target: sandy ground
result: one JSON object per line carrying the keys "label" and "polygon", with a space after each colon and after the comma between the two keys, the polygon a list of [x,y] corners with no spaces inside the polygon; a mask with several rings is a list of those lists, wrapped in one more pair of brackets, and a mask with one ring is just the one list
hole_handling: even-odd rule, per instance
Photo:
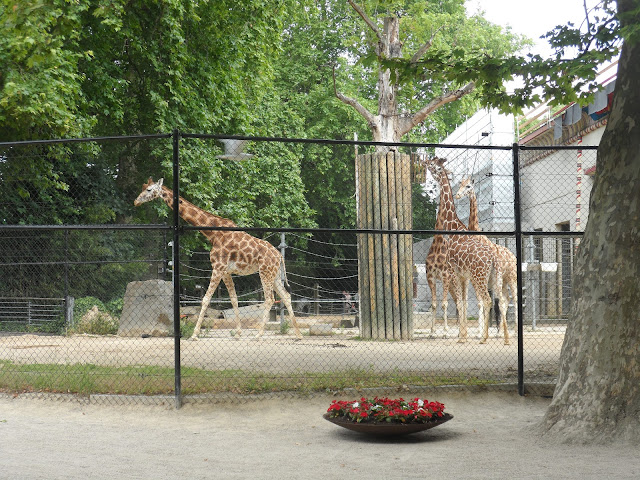
{"label": "sandy ground", "polygon": [[549,399],[504,393],[440,392],[437,398],[455,418],[428,431],[393,439],[374,438],[346,430],[325,421],[322,416],[333,397],[325,396],[207,405],[186,405],[179,409],[156,406],[108,406],[0,396],[0,479],[80,479],[103,478],[136,479],[216,478],[233,479],[343,479],[463,478],[468,479],[536,478],[545,479],[640,479],[640,455],[637,447],[613,445],[581,446],[548,443],[536,435],[534,428],[545,412]]}
{"label": "sandy ground", "polygon": [[[232,336],[228,331],[218,330],[194,342],[182,339],[181,344],[181,357],[183,365],[213,370],[222,369],[255,369],[268,372],[285,372],[293,370],[315,371],[328,371],[344,368],[373,368],[377,370],[421,370],[427,368],[433,371],[459,370],[472,371],[478,369],[513,372],[517,365],[517,338],[513,335],[510,345],[504,345],[504,339],[491,336],[487,344],[481,346],[472,331],[468,343],[458,344],[456,336],[431,338],[424,336],[413,341],[371,342],[352,340],[350,335],[336,333],[330,336],[307,336],[298,341],[291,335],[283,336],[269,331],[260,339],[255,339],[255,332],[247,331],[242,337]],[[158,365],[170,367],[174,365],[174,340],[170,338],[137,338],[110,336],[72,336],[0,335],[0,358],[17,363],[53,363],[64,364],[87,363],[118,366],[139,365]],[[556,368],[564,335],[564,330],[542,329],[536,332],[525,332],[524,344],[526,369],[533,371],[543,371]]]}

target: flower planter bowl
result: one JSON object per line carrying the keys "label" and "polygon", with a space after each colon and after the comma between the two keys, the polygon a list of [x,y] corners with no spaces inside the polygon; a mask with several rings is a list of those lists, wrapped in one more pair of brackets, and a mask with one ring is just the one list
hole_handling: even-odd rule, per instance
{"label": "flower planter bowl", "polygon": [[347,429],[361,433],[378,436],[396,436],[414,433],[426,430],[442,424],[452,419],[453,415],[445,413],[443,417],[439,417],[424,423],[405,423],[383,422],[362,422],[358,423],[339,417],[331,417],[329,413],[325,413],[322,417],[330,422]]}

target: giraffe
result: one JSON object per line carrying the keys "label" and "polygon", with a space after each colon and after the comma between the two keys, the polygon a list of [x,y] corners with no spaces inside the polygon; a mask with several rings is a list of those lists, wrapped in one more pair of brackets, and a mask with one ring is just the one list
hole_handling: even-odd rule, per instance
{"label": "giraffe", "polygon": [[[489,286],[500,295],[502,295],[502,275],[500,262],[488,239],[484,240],[474,235],[456,235],[446,239],[447,259],[452,270],[459,280],[453,283],[459,322],[459,334],[458,343],[464,343],[467,339],[467,318],[468,280],[472,283],[479,305],[479,315],[482,320],[483,330],[480,343],[485,344],[488,338],[488,317],[492,299],[488,293]],[[444,167],[444,159],[435,158],[427,162],[427,167],[436,181],[440,184],[440,188],[450,192],[444,199],[449,199],[453,203],[453,198],[447,172]],[[446,205],[448,212],[442,225],[442,230],[456,230],[460,221],[455,214],[455,205]]]}
{"label": "giraffe", "polygon": [[[262,336],[274,298],[273,292],[274,288],[285,304],[297,337],[302,338],[293,310],[290,295],[285,288],[278,274],[281,267],[285,273],[285,282],[288,286],[283,258],[274,246],[264,240],[256,238],[245,232],[239,231],[199,230],[212,244],[210,255],[212,273],[208,288],[204,297],[199,315],[191,340],[196,340],[200,331],[202,322],[212,296],[221,279],[228,290],[237,321],[237,334],[241,335],[241,321],[238,308],[238,302],[232,275],[248,275],[258,272],[260,277],[265,297],[263,318],[257,336]],[[179,197],[179,215],[186,221],[195,226],[236,227],[234,222],[206,211]],[[154,183],[151,177],[142,187],[142,191],[134,202],[135,207],[160,197],[173,210],[173,191],[163,185],[163,178]]]}
{"label": "giraffe", "polygon": [[[445,339],[448,334],[448,294],[450,293],[457,304],[456,288],[450,290],[451,282],[459,282],[447,259],[447,253],[445,239],[443,235],[435,235],[425,261],[427,280],[432,295],[431,310],[431,334],[435,334],[435,325],[437,302],[436,279],[441,280],[443,287],[443,293],[441,305],[443,315],[444,335]],[[435,228],[437,230],[444,230],[444,223],[448,217],[455,223],[453,230],[467,230],[466,226],[461,222],[457,216],[449,183],[440,186],[440,196],[438,212]]]}
{"label": "giraffe", "polygon": [[[517,261],[515,256],[507,247],[490,242],[487,238],[499,259],[502,269],[502,295],[499,299],[505,302],[499,304],[501,316],[501,321],[505,339],[505,344],[510,344],[508,331],[506,323],[506,312],[508,308],[509,289],[511,294],[511,298],[514,304],[517,305]],[[470,202],[469,225],[469,230],[473,230],[480,231],[478,216],[477,198],[475,192],[473,179],[470,176],[462,180],[455,198],[460,199],[466,196],[469,197]]]}

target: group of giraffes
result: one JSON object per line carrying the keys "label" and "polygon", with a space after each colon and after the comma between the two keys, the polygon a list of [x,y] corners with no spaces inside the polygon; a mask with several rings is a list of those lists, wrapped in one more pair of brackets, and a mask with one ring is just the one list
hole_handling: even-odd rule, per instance
{"label": "group of giraffes", "polygon": [[[506,248],[493,243],[484,235],[435,235],[426,260],[427,280],[432,293],[432,319],[431,332],[435,331],[436,290],[435,279],[441,280],[443,285],[442,305],[445,335],[447,331],[447,317],[448,293],[452,295],[457,306],[459,329],[459,342],[467,341],[467,287],[470,280],[476,293],[479,305],[479,315],[483,326],[482,343],[488,340],[489,315],[491,304],[490,289],[498,296],[501,316],[500,322],[504,333],[504,344],[510,344],[506,320],[508,286],[515,305],[517,301],[516,276],[517,263],[515,256]],[[291,296],[284,284],[288,285],[283,257],[274,246],[243,231],[229,230],[199,230],[212,244],[210,255],[212,271],[208,288],[203,298],[200,312],[191,339],[197,339],[212,296],[221,281],[226,285],[235,314],[237,323],[236,334],[240,335],[242,330],[238,302],[232,275],[259,274],[264,292],[263,315],[257,336],[262,336],[274,298],[274,288],[286,306],[297,338],[302,338],[292,307]],[[476,199],[472,180],[464,179],[455,198],[470,197],[470,212],[468,228],[457,216],[453,194],[443,159],[435,158],[427,161],[427,168],[440,186],[440,202],[435,228],[439,230],[454,230],[458,231],[479,230]],[[179,216],[194,226],[220,227],[233,228],[237,226],[233,221],[210,213],[179,197],[178,202]],[[135,207],[160,197],[172,210],[174,208],[173,191],[163,184],[163,178],[154,183],[151,176],[134,202]]]}
{"label": "group of giraffes", "polygon": [[[478,300],[479,310],[479,320],[482,326],[482,333],[480,343],[486,343],[488,338],[489,318],[491,303],[490,289],[498,296],[500,315],[500,327],[504,333],[504,345],[510,344],[506,318],[509,289],[514,305],[517,305],[517,261],[515,255],[506,247],[495,244],[483,235],[435,235],[426,259],[427,280],[432,294],[432,316],[431,333],[435,333],[436,295],[435,279],[440,279],[443,285],[442,309],[445,337],[448,329],[447,320],[448,294],[451,293],[457,308],[459,329],[458,342],[463,343],[467,341],[467,315],[468,283],[471,282]],[[472,178],[463,179],[455,198],[469,197],[470,201],[469,223],[468,227],[458,218],[454,202],[454,197],[448,176],[450,172],[444,167],[445,159],[433,158],[426,161],[427,168],[440,187],[439,206],[435,229],[446,231],[479,231],[477,201]]]}

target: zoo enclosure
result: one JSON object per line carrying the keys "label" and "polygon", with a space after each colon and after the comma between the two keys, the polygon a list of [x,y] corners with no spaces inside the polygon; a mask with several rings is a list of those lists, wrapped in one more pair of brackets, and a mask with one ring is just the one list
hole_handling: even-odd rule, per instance
{"label": "zoo enclosure", "polygon": [[[147,208],[143,215],[120,205],[135,198],[147,174],[136,170],[172,171],[172,191],[181,193],[181,182],[196,183],[193,172],[183,180],[180,165],[191,162],[204,147],[214,158],[201,168],[218,168],[221,176],[245,175],[245,188],[276,167],[283,152],[304,169],[320,157],[342,158],[346,182],[333,188],[352,188],[355,212],[354,149],[366,152],[377,144],[364,142],[195,135],[176,132],[167,135],[2,144],[2,190],[17,193],[14,201],[3,201],[0,229],[3,311],[0,377],[3,389],[68,391],[88,394],[129,392],[174,395],[177,402],[209,393],[272,391],[362,385],[391,385],[390,372],[405,374],[401,381],[421,385],[492,383],[515,384],[522,394],[526,386],[552,382],[570,301],[570,281],[574,252],[584,224],[588,185],[582,171],[595,164],[595,147],[505,147],[417,144],[389,145],[412,156],[408,173],[414,190],[428,189],[420,157],[436,155],[448,157],[455,187],[463,174],[475,176],[482,232],[519,255],[519,302],[510,309],[511,327],[517,339],[516,348],[488,344],[481,353],[475,339],[461,347],[444,336],[439,318],[432,334],[428,314],[429,294],[419,271],[412,303],[412,341],[396,346],[383,362],[370,360],[380,346],[359,340],[357,235],[412,237],[412,262],[421,266],[433,228],[386,229],[359,229],[355,222],[304,227],[292,225],[230,229],[265,237],[283,252],[294,303],[301,320],[314,314],[305,327],[310,333],[314,324],[331,325],[332,337],[307,337],[313,351],[348,347],[348,355],[321,356],[320,366],[295,359],[296,344],[288,341],[286,323],[280,307],[269,326],[275,330],[267,340],[278,345],[280,353],[272,352],[273,345],[251,344],[250,351],[237,352],[240,342],[234,335],[235,319],[219,289],[203,341],[187,344],[179,338],[196,313],[187,311],[201,297],[208,278],[208,254],[196,231],[226,230],[182,223],[175,209],[166,223],[166,205]],[[171,297],[165,337],[160,340],[113,334],[121,330],[125,288],[130,282],[148,280],[170,281]],[[66,170],[71,163],[74,171],[66,177],[68,194],[54,200],[38,191],[16,171],[37,172],[42,168]],[[16,306],[32,297],[58,299],[61,310],[36,324],[20,316]],[[257,275],[235,278],[242,307],[262,301]],[[233,357],[241,354],[251,363],[279,358],[270,368],[249,366]],[[250,141],[247,150],[224,149],[221,140]],[[92,337],[80,336],[82,318],[95,323]],[[428,195],[413,192],[411,207],[415,216],[418,202],[428,203]],[[42,334],[53,334],[61,342],[54,347],[43,346]],[[53,387],[38,387],[33,377],[47,377]],[[260,191],[253,200],[267,208],[270,200]],[[255,326],[255,311],[244,310],[249,328]],[[168,351],[169,355],[150,362],[158,348]],[[465,201],[457,204],[458,214],[465,221]],[[309,191],[314,172],[303,172]],[[135,181],[122,179],[125,169],[134,173]],[[322,304],[335,306],[331,311],[320,312]],[[528,365],[527,346],[535,349]],[[108,371],[92,372],[93,365],[104,367]],[[105,212],[105,194],[113,212]],[[103,179],[108,175],[118,180],[110,184]],[[345,347],[326,347],[336,340]],[[138,162],[145,154],[155,161]],[[94,319],[86,317],[95,305]],[[37,375],[25,365],[46,373]]]}

